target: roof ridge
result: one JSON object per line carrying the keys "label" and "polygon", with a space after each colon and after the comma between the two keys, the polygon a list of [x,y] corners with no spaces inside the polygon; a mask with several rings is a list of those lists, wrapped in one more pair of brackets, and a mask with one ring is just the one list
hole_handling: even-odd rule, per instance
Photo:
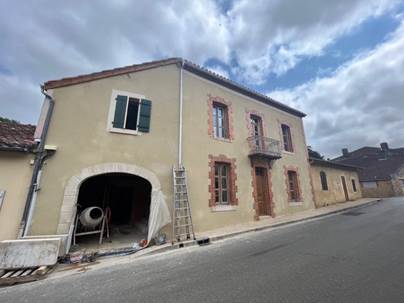
{"label": "roof ridge", "polygon": [[248,97],[254,98],[259,101],[299,117],[304,117],[306,114],[285,104],[275,100],[270,97],[248,87],[235,81],[213,72],[207,68],[180,57],[172,57],[170,58],[153,61],[106,70],[88,74],[79,75],[79,76],[63,78],[58,80],[51,80],[46,82],[41,86],[45,89],[49,89],[67,86],[120,75],[149,69],[167,65],[183,63],[184,69],[207,79],[215,82],[234,91],[238,92]]}

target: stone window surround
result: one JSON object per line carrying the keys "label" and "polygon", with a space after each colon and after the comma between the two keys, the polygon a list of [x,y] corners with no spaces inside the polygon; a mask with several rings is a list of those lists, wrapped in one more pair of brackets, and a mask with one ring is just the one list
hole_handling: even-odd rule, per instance
{"label": "stone window surround", "polygon": [[[303,200],[301,184],[300,180],[300,176],[299,169],[297,166],[291,166],[293,165],[286,166],[285,164],[284,169],[284,174],[285,182],[287,193],[289,205],[293,206],[296,205],[302,205],[304,200]],[[290,194],[289,188],[289,184],[288,171],[293,171],[296,173],[297,179],[298,193],[299,201],[292,201]]]}
{"label": "stone window surround", "polygon": [[[71,177],[66,184],[57,227],[57,235],[68,235],[68,240],[69,242],[72,235],[77,208],[76,208],[79,191],[81,184],[88,178],[99,175],[109,173],[124,173],[139,176],[149,181],[152,187],[152,191],[161,189],[160,182],[155,174],[149,170],[132,164],[120,163],[103,163],[82,169],[79,174]],[[70,243],[66,243],[66,247],[69,247]]]}
{"label": "stone window surround", "polygon": [[[208,95],[208,133],[211,138],[221,141],[226,142],[232,142],[234,139],[233,115],[233,112],[232,103],[219,96],[213,96],[209,94]],[[213,124],[213,104],[216,103],[223,105],[227,108],[228,124],[229,138],[217,138],[214,133]]]}
{"label": "stone window surround", "polygon": [[226,163],[230,165],[230,183],[229,181],[230,188],[229,192],[230,196],[230,206],[238,205],[237,191],[238,189],[236,183],[237,179],[236,170],[236,158],[229,158],[225,155],[221,155],[217,156],[209,155],[209,177],[210,183],[208,189],[210,194],[209,205],[212,211],[223,210],[221,211],[234,210],[234,208],[228,207],[226,208],[216,205],[215,200],[215,189],[214,191],[215,185],[215,162]]}

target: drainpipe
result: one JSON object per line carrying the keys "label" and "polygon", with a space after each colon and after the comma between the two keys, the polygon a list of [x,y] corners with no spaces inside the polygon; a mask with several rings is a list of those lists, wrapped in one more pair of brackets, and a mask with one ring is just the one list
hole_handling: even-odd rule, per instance
{"label": "drainpipe", "polygon": [[179,132],[178,153],[178,167],[182,167],[182,149],[183,129],[183,69],[184,63],[183,59],[181,59],[180,66],[180,77],[179,98]]}
{"label": "drainpipe", "polygon": [[43,128],[41,135],[39,144],[35,152],[35,156],[33,172],[27,196],[24,210],[20,225],[19,237],[23,237],[27,236],[28,231],[32,221],[32,217],[36,198],[36,193],[39,189],[39,182],[41,174],[41,170],[43,163],[47,156],[47,153],[45,149],[45,142],[54,106],[54,99],[48,94],[46,92],[43,86],[41,86],[41,91],[49,102],[49,106],[46,115]]}

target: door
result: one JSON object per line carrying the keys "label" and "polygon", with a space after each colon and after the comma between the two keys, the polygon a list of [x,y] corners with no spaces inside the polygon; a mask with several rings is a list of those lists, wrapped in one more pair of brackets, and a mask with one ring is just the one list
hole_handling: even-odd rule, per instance
{"label": "door", "polygon": [[256,187],[256,194],[258,210],[258,216],[262,216],[271,215],[270,200],[268,184],[267,171],[267,169],[263,167],[255,167]]}
{"label": "door", "polygon": [[263,143],[262,140],[263,132],[262,121],[260,117],[254,115],[250,115],[252,116],[250,117],[253,135],[256,139],[255,138],[255,142],[257,149],[263,148],[262,147]]}
{"label": "door", "polygon": [[349,201],[349,197],[347,188],[346,181],[344,176],[341,176],[341,179],[344,192],[345,196],[345,200],[348,201]]}

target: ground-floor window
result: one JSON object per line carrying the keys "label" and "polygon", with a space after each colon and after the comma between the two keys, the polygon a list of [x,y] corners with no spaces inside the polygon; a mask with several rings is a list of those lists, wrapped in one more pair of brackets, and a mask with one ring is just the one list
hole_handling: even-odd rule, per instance
{"label": "ground-floor window", "polygon": [[229,176],[230,166],[228,163],[224,163],[216,162],[215,165],[215,204],[218,205],[228,205],[229,203]]}
{"label": "ground-floor window", "polygon": [[300,195],[299,190],[298,179],[296,171],[290,170],[288,170],[287,175],[288,181],[289,201],[292,202],[299,202],[300,200]]}
{"label": "ground-floor window", "polygon": [[354,192],[357,192],[357,189],[355,179],[352,179],[352,187]]}
{"label": "ground-floor window", "polygon": [[213,207],[218,206],[226,206],[237,205],[238,201],[236,195],[237,190],[236,183],[236,171],[235,159],[229,158],[223,155],[218,156],[214,156],[210,155],[209,158],[210,174],[209,172],[210,179],[210,183],[209,190],[211,194],[211,197],[209,201],[209,206]]}

